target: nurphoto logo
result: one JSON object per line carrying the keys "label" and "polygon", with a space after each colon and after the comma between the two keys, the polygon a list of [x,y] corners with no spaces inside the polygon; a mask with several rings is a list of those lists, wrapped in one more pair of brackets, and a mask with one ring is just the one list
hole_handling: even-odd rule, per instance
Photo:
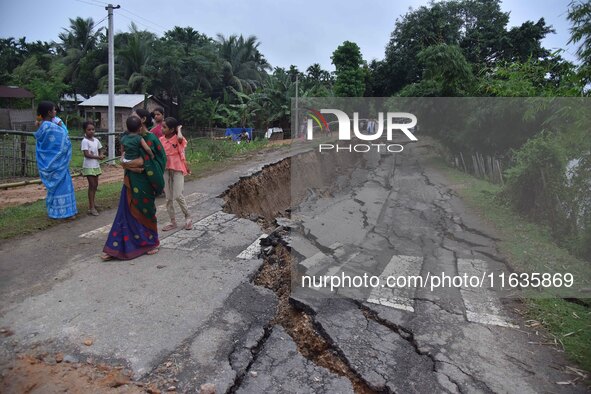
{"label": "nurphoto logo", "polygon": [[[358,112],[353,112],[353,122],[345,112],[337,109],[322,109],[319,111],[308,109],[307,130],[307,140],[313,140],[314,128],[314,120],[321,131],[326,130],[330,132],[329,124],[322,114],[331,114],[336,116],[338,125],[338,136],[339,141],[351,141],[352,137],[351,132],[351,123],[353,126],[353,131],[355,138],[364,141],[376,141],[382,138],[384,130],[384,113],[379,111],[377,120],[371,119],[366,120],[366,133],[360,132],[360,121]],[[386,115],[386,138],[388,142],[393,141],[394,131],[401,131],[411,141],[416,141],[418,140],[411,131],[417,124],[417,120],[416,116],[410,113],[402,112],[388,112]],[[337,152],[342,151],[363,153],[372,150],[395,153],[404,151],[403,145],[396,143],[373,143],[369,144],[365,143],[347,145],[323,143],[319,145],[319,152],[334,150]]]}

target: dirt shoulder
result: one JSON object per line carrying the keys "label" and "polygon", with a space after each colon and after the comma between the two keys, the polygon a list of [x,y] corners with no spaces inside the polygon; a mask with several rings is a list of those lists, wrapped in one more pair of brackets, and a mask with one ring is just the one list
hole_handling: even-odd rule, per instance
{"label": "dirt shoulder", "polygon": [[[46,196],[46,189],[43,184],[31,184],[0,191],[0,209],[12,206],[15,206],[33,202],[44,199]],[[103,174],[99,177],[99,183],[102,184],[120,182],[123,180],[123,169],[118,165],[106,165],[102,167]],[[88,185],[86,177],[80,176],[73,177],[74,190],[79,190],[86,189]]]}

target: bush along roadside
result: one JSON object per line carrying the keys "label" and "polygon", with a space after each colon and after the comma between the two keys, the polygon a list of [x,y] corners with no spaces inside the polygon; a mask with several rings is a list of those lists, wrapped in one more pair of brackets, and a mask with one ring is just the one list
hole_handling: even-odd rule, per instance
{"label": "bush along roadside", "polygon": [[578,257],[591,261],[591,153],[587,151],[569,155],[559,136],[541,133],[526,142],[520,149],[514,152],[514,165],[506,171],[507,183],[502,193],[503,198],[518,212],[529,219],[547,226],[556,241]]}

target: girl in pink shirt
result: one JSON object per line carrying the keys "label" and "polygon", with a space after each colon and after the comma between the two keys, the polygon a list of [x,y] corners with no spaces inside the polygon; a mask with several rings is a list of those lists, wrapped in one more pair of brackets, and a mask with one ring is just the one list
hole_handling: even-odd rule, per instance
{"label": "girl in pink shirt", "polygon": [[185,218],[185,224],[184,229],[191,230],[193,225],[183,194],[184,184],[184,176],[188,174],[185,157],[185,149],[187,142],[181,132],[182,126],[179,125],[176,119],[172,117],[167,117],[162,124],[162,129],[163,135],[160,140],[165,150],[167,161],[164,175],[165,185],[166,206],[171,222],[162,228],[163,231],[169,231],[177,228],[174,206],[174,201],[177,201]]}

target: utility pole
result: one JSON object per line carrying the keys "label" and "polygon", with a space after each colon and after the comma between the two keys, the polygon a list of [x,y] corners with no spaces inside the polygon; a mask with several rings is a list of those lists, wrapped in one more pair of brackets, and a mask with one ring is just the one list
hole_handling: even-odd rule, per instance
{"label": "utility pole", "polygon": [[114,91],[114,42],[113,9],[119,9],[121,5],[114,6],[111,4],[104,8],[108,11],[108,97],[108,134],[109,132],[108,141],[108,159],[112,161],[115,157],[115,114]]}
{"label": "utility pole", "polygon": [[293,135],[297,136],[295,138],[299,137],[299,112],[298,91],[298,73],[296,73],[295,88],[295,134],[291,135],[293,140]]}

